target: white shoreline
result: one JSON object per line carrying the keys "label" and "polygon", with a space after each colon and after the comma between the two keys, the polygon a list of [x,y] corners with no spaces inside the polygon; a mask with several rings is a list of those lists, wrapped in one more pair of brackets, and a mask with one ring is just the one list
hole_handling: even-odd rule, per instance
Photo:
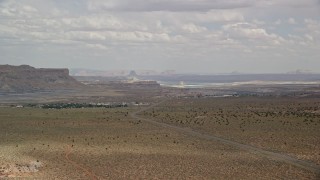
{"label": "white shoreline", "polygon": [[320,81],[248,81],[244,82],[240,82],[224,83],[200,83],[194,84],[196,83],[190,84],[184,83],[184,85],[174,84],[167,83],[163,82],[160,82],[160,85],[164,87],[186,88],[197,88],[216,87],[234,86],[247,85],[320,85]]}

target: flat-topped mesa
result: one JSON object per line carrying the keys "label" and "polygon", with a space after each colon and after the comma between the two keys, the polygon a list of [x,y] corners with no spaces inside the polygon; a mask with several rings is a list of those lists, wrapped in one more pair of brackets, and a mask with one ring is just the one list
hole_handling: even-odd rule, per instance
{"label": "flat-topped mesa", "polygon": [[0,65],[0,73],[6,73],[15,72],[24,73],[22,72],[31,73],[37,73],[52,74],[61,74],[69,76],[69,70],[66,68],[58,68],[60,69],[53,68],[55,69],[49,68],[40,68],[38,69],[28,65],[13,66],[9,65]]}
{"label": "flat-topped mesa", "polygon": [[46,90],[69,89],[75,89],[84,86],[69,75],[69,69],[59,69],[39,68],[35,68],[28,65],[15,66],[5,65],[0,65],[0,91],[7,92],[24,92],[38,90]]}

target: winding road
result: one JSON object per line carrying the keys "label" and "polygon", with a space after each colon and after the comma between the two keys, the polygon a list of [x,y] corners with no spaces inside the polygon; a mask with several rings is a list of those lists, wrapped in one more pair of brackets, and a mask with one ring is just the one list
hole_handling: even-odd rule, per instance
{"label": "winding road", "polygon": [[248,145],[233,141],[212,135],[204,134],[188,128],[185,128],[161,122],[158,122],[154,120],[141,117],[140,118],[137,114],[150,109],[159,105],[160,104],[165,102],[166,101],[162,101],[160,102],[155,104],[141,109],[137,111],[130,114],[131,117],[137,120],[148,122],[161,127],[168,128],[188,134],[193,136],[196,137],[208,140],[219,142],[233,146],[253,153],[261,156],[269,158],[275,160],[284,162],[307,170],[315,173],[320,176],[320,166],[314,163],[298,159],[295,158],[284,154],[277,153],[269,151],[263,149]]}

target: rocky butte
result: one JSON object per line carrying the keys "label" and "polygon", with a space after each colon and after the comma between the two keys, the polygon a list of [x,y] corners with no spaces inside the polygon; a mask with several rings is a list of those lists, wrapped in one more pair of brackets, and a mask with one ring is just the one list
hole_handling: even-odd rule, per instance
{"label": "rocky butte", "polygon": [[85,86],[77,81],[69,75],[69,69],[58,69],[36,68],[32,67],[28,65],[15,66],[7,65],[0,65],[0,92],[29,92],[47,90],[64,90],[75,89],[80,88]]}

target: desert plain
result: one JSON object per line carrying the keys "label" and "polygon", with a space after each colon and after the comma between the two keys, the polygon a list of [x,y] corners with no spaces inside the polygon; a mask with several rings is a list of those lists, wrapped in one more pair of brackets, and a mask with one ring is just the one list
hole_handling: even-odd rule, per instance
{"label": "desert plain", "polygon": [[[320,98],[316,96],[299,96],[295,97],[281,96],[245,96],[211,97],[170,96],[164,94],[175,91],[181,95],[183,90],[160,90],[135,90],[129,95],[125,96],[123,91],[118,90],[108,96],[102,93],[91,93],[85,98],[76,93],[67,101],[105,101],[134,102],[122,107],[68,108],[43,108],[39,104],[43,103],[43,98],[33,105],[27,104],[28,98],[24,99],[24,105],[16,105],[17,101],[7,102],[0,109],[0,145],[0,177],[4,179],[10,178],[25,179],[319,179],[320,151]],[[66,103],[66,99],[58,100]],[[49,104],[54,102],[47,100]]]}
{"label": "desert plain", "polygon": [[302,84],[272,84],[266,83],[234,84],[212,87],[192,87],[182,85],[174,86],[164,86],[155,81],[129,79],[132,77],[122,77],[122,79],[95,77],[70,77],[67,69],[38,69],[28,66],[12,66],[4,65],[2,69],[0,95],[0,179],[7,179],[210,179],[319,179],[320,163],[320,92],[318,83]]}

